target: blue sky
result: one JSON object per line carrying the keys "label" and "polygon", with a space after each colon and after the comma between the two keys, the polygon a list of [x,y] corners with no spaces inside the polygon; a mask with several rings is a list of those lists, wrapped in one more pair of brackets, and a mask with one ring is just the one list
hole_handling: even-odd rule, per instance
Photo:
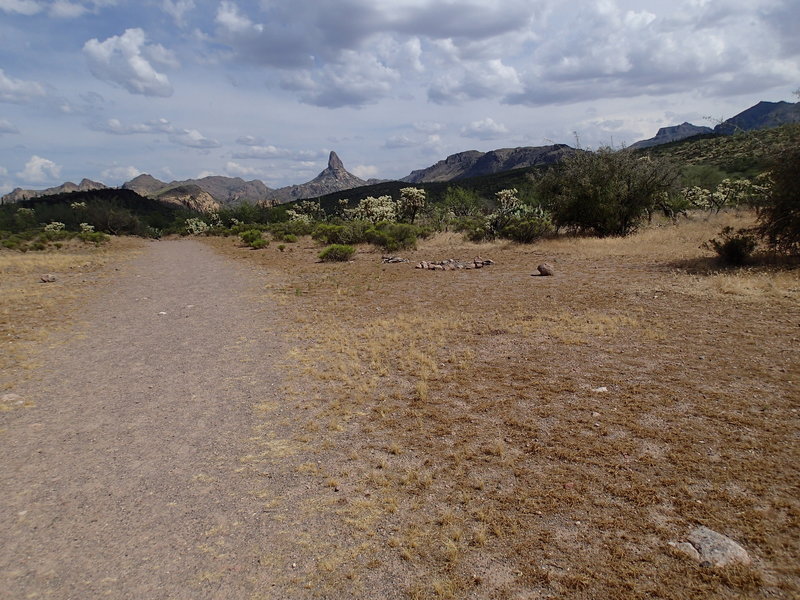
{"label": "blue sky", "polygon": [[571,3],[543,0],[0,0],[0,194],[17,187],[42,188],[85,177],[115,186],[144,171],[166,181],[215,174],[262,179],[270,188],[307,181],[324,168],[329,150],[336,150],[349,170],[362,177],[399,178],[455,152],[558,142],[574,144],[576,133],[584,147],[626,144],[654,135],[659,127],[689,121],[700,125],[731,116],[760,100],[793,100],[800,83],[800,9],[796,0],[684,0],[662,1],[590,0]]}

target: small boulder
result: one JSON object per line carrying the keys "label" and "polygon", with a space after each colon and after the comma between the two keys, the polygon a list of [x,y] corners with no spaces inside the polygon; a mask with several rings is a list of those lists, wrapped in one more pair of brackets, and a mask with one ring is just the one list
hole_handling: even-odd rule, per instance
{"label": "small boulder", "polygon": [[543,263],[538,265],[537,269],[540,276],[553,276],[555,273],[554,269],[552,265],[548,263]]}
{"label": "small boulder", "polygon": [[40,276],[40,281],[43,283],[51,283],[56,281],[57,279],[55,275],[51,274],[44,274]]}
{"label": "small boulder", "polygon": [[746,550],[731,538],[705,527],[701,526],[692,531],[687,540],[696,548],[700,555],[702,562],[708,562],[715,567],[722,567],[737,563],[749,565],[751,560]]}

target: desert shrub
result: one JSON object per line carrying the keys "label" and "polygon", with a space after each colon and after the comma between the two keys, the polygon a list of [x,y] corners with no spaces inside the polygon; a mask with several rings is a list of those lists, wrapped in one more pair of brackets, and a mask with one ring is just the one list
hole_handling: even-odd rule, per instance
{"label": "desert shrub", "polygon": [[369,242],[390,251],[394,251],[404,249],[415,248],[417,239],[421,237],[427,237],[430,232],[416,225],[405,223],[398,223],[382,222],[366,231],[366,237]]}
{"label": "desert shrub", "polygon": [[88,231],[84,231],[79,233],[77,237],[85,243],[91,243],[98,246],[109,241],[110,237],[102,232]]}
{"label": "desert shrub", "polygon": [[485,204],[474,190],[470,190],[456,186],[454,187],[448,187],[441,203],[445,210],[457,218],[469,217],[478,215],[486,209]]}
{"label": "desert shrub", "polygon": [[368,242],[367,232],[374,226],[370,222],[361,220],[355,220],[337,224],[318,224],[312,233],[312,238],[325,244],[341,244],[348,245]]}
{"label": "desert shrub", "polygon": [[800,175],[800,145],[783,149],[776,153],[770,173],[771,183],[760,205],[757,209],[759,225],[757,230],[771,248],[793,254],[800,253]]}
{"label": "desert shrub", "polygon": [[678,170],[664,159],[648,156],[641,157],[631,152],[602,148],[595,152],[577,152],[565,158],[559,167],[552,168],[538,180],[538,193],[552,211],[555,225],[593,233],[600,236],[627,235],[635,231],[645,216],[650,213],[664,193],[670,193],[674,188],[679,176]]}
{"label": "desert shrub", "polygon": [[544,214],[540,216],[531,215],[513,218],[503,228],[500,233],[501,237],[509,239],[521,243],[531,243],[553,232],[553,226],[552,221],[549,215]]}
{"label": "desert shrub", "polygon": [[324,262],[346,262],[354,255],[355,249],[353,246],[340,244],[332,244],[321,251],[318,256]]}
{"label": "desert shrub", "polygon": [[298,241],[298,237],[294,234],[286,234],[285,236],[284,234],[282,241],[289,243],[295,243]]}
{"label": "desert shrub", "polygon": [[254,249],[260,249],[265,247],[269,244],[268,240],[264,239],[261,231],[257,229],[250,229],[239,234],[241,241]]}
{"label": "desert shrub", "polygon": [[716,252],[721,260],[726,264],[735,266],[746,264],[753,252],[757,246],[757,240],[752,231],[744,229],[734,230],[733,227],[727,226],[720,231],[719,237],[708,241],[702,246],[708,249]]}

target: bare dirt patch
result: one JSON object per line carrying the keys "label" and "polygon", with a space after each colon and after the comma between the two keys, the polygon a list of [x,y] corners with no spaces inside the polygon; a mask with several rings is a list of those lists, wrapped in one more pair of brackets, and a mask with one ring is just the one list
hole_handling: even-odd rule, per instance
{"label": "bare dirt patch", "polygon": [[[302,575],[313,590],[380,598],[396,588],[409,597],[527,598],[570,597],[736,598],[795,597],[800,591],[797,414],[800,395],[800,279],[797,271],[700,271],[685,266],[704,255],[698,247],[728,223],[746,224],[748,216],[722,215],[717,218],[649,229],[626,240],[554,240],[531,246],[464,243],[457,235],[438,236],[406,254],[413,264],[381,264],[381,253],[362,248],[350,264],[315,264],[318,247],[310,240],[257,252],[237,247],[233,240],[209,240],[215,248],[283,275],[264,292],[292,321],[295,348],[288,361],[284,402],[303,408],[294,414],[306,432],[296,440],[318,458],[298,467],[298,472],[321,492],[301,509],[345,524],[347,535],[329,545],[313,540],[316,568]],[[704,525],[738,540],[754,559],[750,567],[702,568],[671,549],[669,541],[682,540],[695,525]],[[412,269],[416,260],[470,259],[476,255],[495,260],[494,266],[475,271],[431,272]],[[531,277],[545,260],[555,266],[555,277]]]}

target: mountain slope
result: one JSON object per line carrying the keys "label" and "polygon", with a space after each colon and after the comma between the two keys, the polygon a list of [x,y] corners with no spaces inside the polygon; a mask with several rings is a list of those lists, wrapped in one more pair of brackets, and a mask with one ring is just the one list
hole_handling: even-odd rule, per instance
{"label": "mountain slope", "polygon": [[718,125],[714,128],[714,132],[719,134],[728,135],[741,131],[750,131],[754,130],[772,128],[787,124],[800,122],[800,103],[776,102],[762,101]]}
{"label": "mountain slope", "polygon": [[411,183],[452,181],[461,179],[493,174],[521,168],[550,164],[557,162],[565,155],[575,151],[571,147],[562,144],[540,147],[524,147],[499,149],[484,153],[477,151],[468,151],[451,155],[446,158],[427,168],[414,171],[400,181]]}

